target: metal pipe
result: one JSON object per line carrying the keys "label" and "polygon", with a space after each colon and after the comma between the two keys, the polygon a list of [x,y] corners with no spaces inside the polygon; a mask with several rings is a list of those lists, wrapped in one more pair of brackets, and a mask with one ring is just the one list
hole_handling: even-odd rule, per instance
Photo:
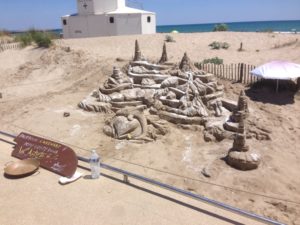
{"label": "metal pipe", "polygon": [[16,135],[14,135],[1,131],[0,130],[0,134],[1,134],[8,137],[15,138],[16,138]]}
{"label": "metal pipe", "polygon": [[[277,221],[249,212],[240,209],[211,199],[183,190],[164,183],[147,178],[130,172],[101,163],[101,168],[121,174],[125,177],[128,182],[128,177],[130,177],[165,189],[186,196],[213,206],[216,207],[223,209],[242,216],[267,224],[278,225],[286,225]],[[84,157],[78,156],[78,160],[89,163],[89,159]],[[15,138],[16,136],[0,131],[0,134],[10,137],[11,137]]]}

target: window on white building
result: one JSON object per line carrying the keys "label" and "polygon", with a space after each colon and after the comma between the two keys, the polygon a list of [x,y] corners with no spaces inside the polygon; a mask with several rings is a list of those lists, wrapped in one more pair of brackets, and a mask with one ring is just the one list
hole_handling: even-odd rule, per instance
{"label": "window on white building", "polygon": [[110,23],[114,23],[114,17],[110,17],[109,20]]}
{"label": "window on white building", "polygon": [[151,16],[148,16],[147,18],[147,22],[150,23],[151,23]]}

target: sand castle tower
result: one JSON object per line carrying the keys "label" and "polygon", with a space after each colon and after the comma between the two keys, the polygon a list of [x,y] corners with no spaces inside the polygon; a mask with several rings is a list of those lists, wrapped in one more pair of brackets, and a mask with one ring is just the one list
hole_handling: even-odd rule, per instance
{"label": "sand castle tower", "polygon": [[195,67],[193,63],[188,56],[186,52],[185,52],[183,57],[179,66],[180,70],[182,70],[184,72],[190,71],[194,71],[195,69]]}
{"label": "sand castle tower", "polygon": [[138,40],[136,40],[135,43],[135,50],[134,57],[133,61],[142,61],[142,55],[139,45]]}
{"label": "sand castle tower", "polygon": [[233,112],[230,118],[231,118],[232,121],[238,123],[243,119],[246,119],[249,115],[248,100],[245,94],[244,90],[243,89],[240,93],[237,106],[237,109],[233,111]]}
{"label": "sand castle tower", "polygon": [[228,154],[226,160],[229,165],[237,169],[244,170],[252,170],[258,168],[258,167],[260,163],[261,159],[260,155],[256,152],[252,151],[248,145],[246,143],[246,136],[245,121],[242,117],[239,123],[238,131],[234,139],[233,145]]}
{"label": "sand castle tower", "polygon": [[163,50],[161,58],[159,62],[159,64],[162,64],[168,61],[167,51],[166,47],[166,43],[164,43],[163,48]]}

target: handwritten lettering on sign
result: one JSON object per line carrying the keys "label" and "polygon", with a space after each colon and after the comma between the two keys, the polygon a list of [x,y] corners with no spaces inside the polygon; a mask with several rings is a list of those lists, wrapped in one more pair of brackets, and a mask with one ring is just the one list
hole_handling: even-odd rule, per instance
{"label": "handwritten lettering on sign", "polygon": [[72,149],[64,145],[42,138],[25,133],[20,133],[15,139],[16,144],[14,151],[12,152],[12,156],[22,159],[33,158],[40,160],[40,166],[60,175],[67,177],[73,176],[76,170],[78,162],[76,155]]}

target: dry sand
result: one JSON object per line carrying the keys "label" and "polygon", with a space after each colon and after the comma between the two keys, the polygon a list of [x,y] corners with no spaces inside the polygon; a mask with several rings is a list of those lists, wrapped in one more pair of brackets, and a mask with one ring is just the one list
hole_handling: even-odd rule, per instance
{"label": "dry sand", "polygon": [[[97,149],[106,163],[135,172],[196,193],[290,224],[300,224],[300,150],[300,95],[289,92],[276,94],[271,90],[248,91],[252,116],[260,126],[271,130],[271,141],[262,141],[250,140],[248,145],[262,152],[263,162],[258,170],[247,172],[238,171],[228,167],[222,159],[232,144],[231,140],[218,143],[204,143],[202,131],[190,131],[181,129],[171,124],[172,132],[157,142],[141,145],[111,139],[102,133],[103,124],[108,115],[85,112],[77,108],[77,104],[94,89],[101,85],[110,74],[113,65],[123,66],[132,58],[135,38],[139,40],[142,52],[148,59],[155,61],[160,57],[164,34],[155,35],[112,37],[57,41],[57,46],[48,50],[36,49],[32,47],[21,50],[11,50],[0,53],[0,91],[4,97],[0,101],[1,129],[17,134],[24,131],[49,137],[70,144],[78,154],[88,156],[89,152],[82,149]],[[273,60],[289,60],[300,64],[300,41],[288,46],[283,45],[299,40],[300,34],[238,33],[227,32],[223,33],[174,34],[175,43],[166,44],[171,61],[178,62],[185,51],[194,62],[217,56],[224,59],[225,64],[242,62],[257,65]],[[226,86],[226,97],[236,100],[239,92],[244,86],[220,80]],[[211,50],[207,45],[213,41],[226,41],[232,46],[227,50]],[[202,168],[207,168],[213,177],[207,179],[201,175]],[[247,193],[251,192],[275,197],[273,199]],[[237,52],[241,41],[246,51]],[[62,117],[65,111],[72,113],[69,118]],[[117,62],[115,58],[123,58],[125,62]],[[200,181],[219,184],[218,187]],[[219,186],[225,186],[244,191],[243,192]],[[71,52],[66,51],[65,46],[70,46]],[[290,202],[276,199],[288,199]],[[275,44],[283,47],[274,48]]]}

